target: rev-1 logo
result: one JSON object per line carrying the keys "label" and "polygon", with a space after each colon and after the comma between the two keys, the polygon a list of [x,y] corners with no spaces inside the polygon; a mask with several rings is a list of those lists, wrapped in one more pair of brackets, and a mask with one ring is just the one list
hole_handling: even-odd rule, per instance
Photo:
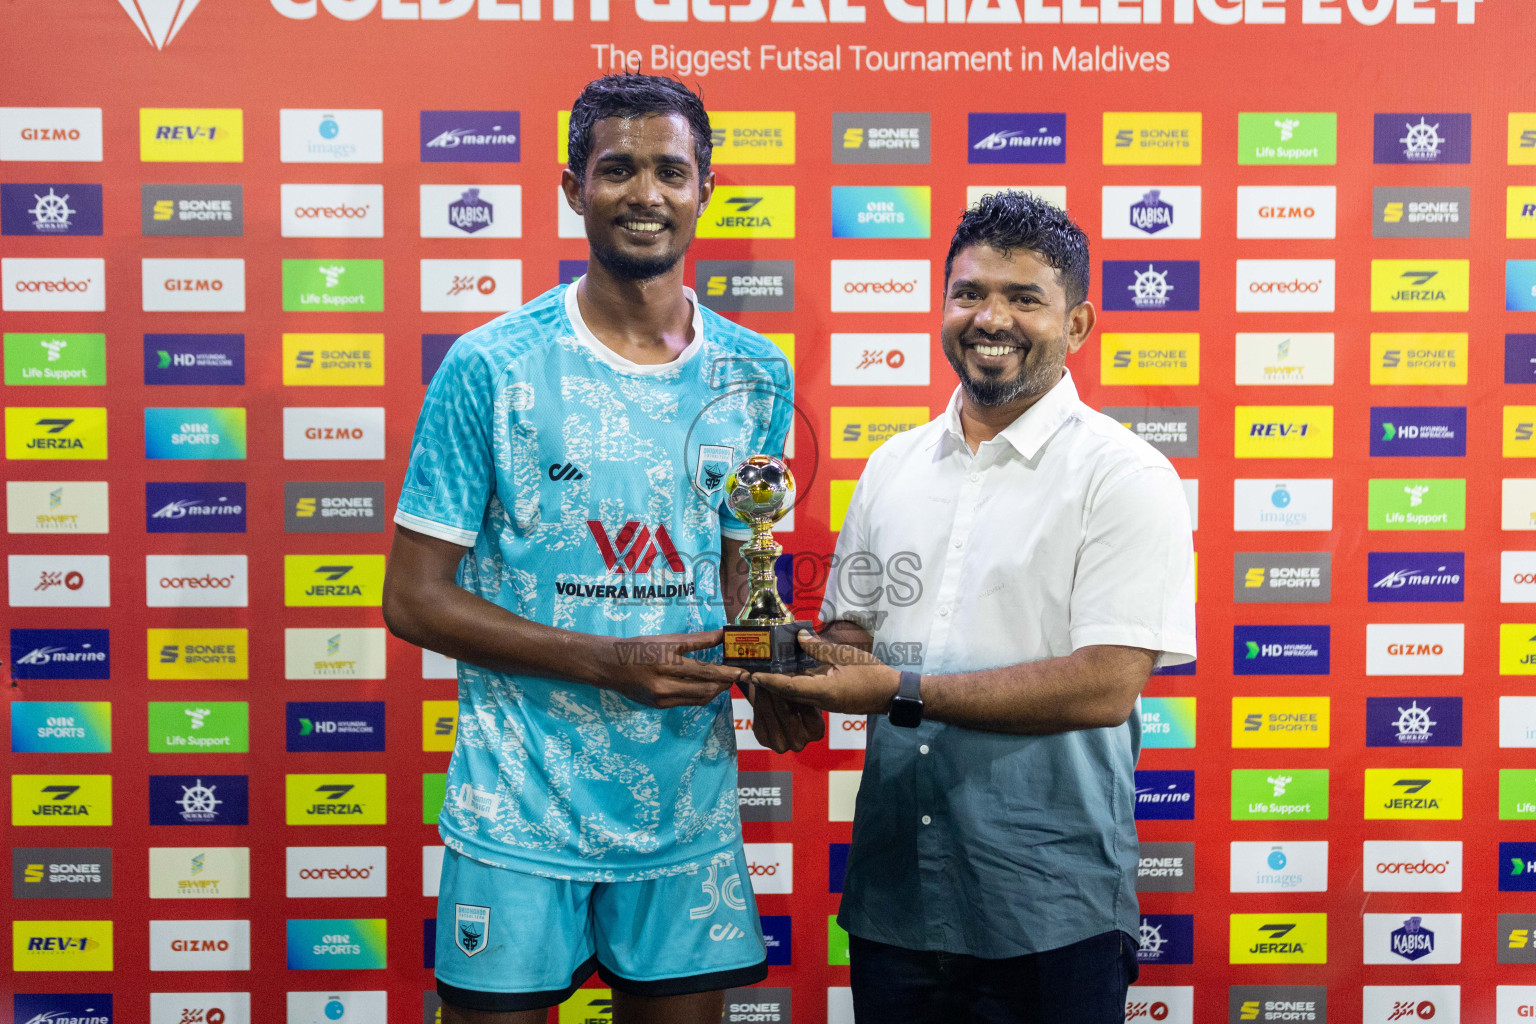
{"label": "rev-1 logo", "polygon": [[665,527],[659,524],[653,533],[650,528],[636,521],[629,521],[611,541],[601,521],[589,519],[588,524],[609,572],[622,574],[627,570],[642,575],[648,572],[657,554],[661,554],[671,571],[682,573],[684,565]]}

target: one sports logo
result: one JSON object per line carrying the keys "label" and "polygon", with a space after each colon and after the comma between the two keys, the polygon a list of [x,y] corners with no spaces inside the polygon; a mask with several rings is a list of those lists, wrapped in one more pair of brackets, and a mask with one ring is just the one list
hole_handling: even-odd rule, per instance
{"label": "one sports logo", "polygon": [[621,574],[627,570],[639,574],[646,574],[659,551],[673,572],[684,572],[684,565],[664,525],[658,525],[654,531],[637,521],[628,521],[611,542],[601,520],[589,520],[588,524],[609,572]]}

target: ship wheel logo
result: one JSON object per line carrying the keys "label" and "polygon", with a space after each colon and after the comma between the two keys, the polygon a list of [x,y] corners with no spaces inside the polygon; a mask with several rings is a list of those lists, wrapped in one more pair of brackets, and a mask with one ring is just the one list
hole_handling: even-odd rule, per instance
{"label": "ship wheel logo", "polygon": [[1136,280],[1126,288],[1133,292],[1133,303],[1139,307],[1157,307],[1166,305],[1169,293],[1174,289],[1167,281],[1168,271],[1159,272],[1155,270],[1154,265],[1150,264],[1146,271],[1135,271]]}
{"label": "ship wheel logo", "polygon": [[1438,123],[1434,125],[1427,124],[1423,116],[1417,125],[1410,124],[1406,125],[1407,135],[1398,141],[1406,146],[1406,158],[1416,160],[1433,160],[1439,155],[1439,150],[1445,141],[1438,133]]}
{"label": "ship wheel logo", "polygon": [[68,232],[70,219],[77,211],[68,206],[69,193],[59,197],[51,186],[46,195],[33,195],[37,205],[27,211],[34,219],[34,227],[41,232]]}
{"label": "ship wheel logo", "polygon": [[1418,709],[1415,699],[1408,709],[1398,708],[1399,717],[1394,723],[1400,742],[1423,741],[1429,737],[1431,728],[1437,723],[1429,717],[1430,708]]}
{"label": "ship wheel logo", "polygon": [[212,821],[216,816],[216,807],[223,802],[216,797],[213,787],[204,786],[199,778],[192,787],[182,786],[184,796],[177,802],[182,809],[182,817],[188,821]]}
{"label": "ship wheel logo", "polygon": [[1139,945],[1141,953],[1148,959],[1155,959],[1160,957],[1162,947],[1166,944],[1167,940],[1162,937],[1160,933],[1161,926],[1155,926],[1144,918],[1140,924],[1139,933]]}

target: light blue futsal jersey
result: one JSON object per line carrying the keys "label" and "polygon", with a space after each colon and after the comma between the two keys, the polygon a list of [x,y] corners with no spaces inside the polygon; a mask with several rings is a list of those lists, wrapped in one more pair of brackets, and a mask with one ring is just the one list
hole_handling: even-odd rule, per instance
{"label": "light blue futsal jersey", "polygon": [[[722,509],[722,484],[732,465],[751,454],[781,454],[793,414],[791,369],[776,345],[693,302],[693,341],[673,363],[634,365],[602,344],[580,319],[574,284],[556,288],[456,340],[430,384],[419,419],[395,521],[406,528],[471,548],[458,568],[458,585],[530,620],[572,631],[621,638],[713,630],[725,624],[718,577],[722,534],[744,540],[751,531]],[[694,871],[739,841],[734,739],[729,692],[706,706],[656,710],[631,701],[612,690],[560,680],[500,673],[459,662],[459,734],[450,764],[440,830],[446,845],[484,863],[540,875],[587,881],[631,881]]]}

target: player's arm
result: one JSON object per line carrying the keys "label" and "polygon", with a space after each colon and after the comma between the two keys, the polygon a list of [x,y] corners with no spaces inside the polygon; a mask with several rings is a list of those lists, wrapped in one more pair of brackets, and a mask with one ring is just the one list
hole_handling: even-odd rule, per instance
{"label": "player's arm", "polygon": [[658,708],[706,704],[746,676],[741,670],[684,657],[689,652],[717,646],[721,640],[721,631],[621,639],[589,635],[532,622],[459,587],[455,578],[465,547],[397,525],[384,585],[383,614],[389,630],[406,641],[465,662],[503,673],[542,676],[612,689],[634,701]]}

